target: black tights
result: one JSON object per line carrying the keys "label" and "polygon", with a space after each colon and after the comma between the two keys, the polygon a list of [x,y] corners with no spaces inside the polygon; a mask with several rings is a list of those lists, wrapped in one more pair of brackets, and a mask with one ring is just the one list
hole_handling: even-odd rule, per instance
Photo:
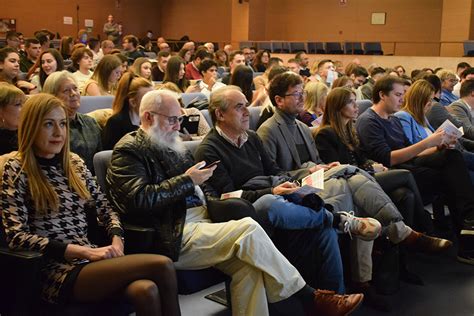
{"label": "black tights", "polygon": [[76,280],[73,291],[73,300],[79,302],[95,302],[124,295],[134,306],[137,316],[146,315],[165,315],[173,316],[180,315],[180,311],[178,299],[176,275],[172,261],[164,256],[148,254],[137,254],[93,262],[86,265],[80,272]]}

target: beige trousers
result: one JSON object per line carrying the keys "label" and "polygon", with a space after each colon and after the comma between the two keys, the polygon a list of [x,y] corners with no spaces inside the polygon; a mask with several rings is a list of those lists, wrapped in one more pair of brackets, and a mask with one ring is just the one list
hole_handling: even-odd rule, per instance
{"label": "beige trousers", "polygon": [[194,222],[185,222],[182,247],[178,262],[175,263],[175,267],[181,269],[200,269],[212,266],[231,276],[232,280],[230,285],[231,291],[232,315],[269,315],[268,302],[276,302],[287,298],[303,288],[306,283],[299,273],[277,249],[259,224],[250,218],[245,218],[238,221],[231,221],[223,223],[196,222],[197,218],[193,218]]}

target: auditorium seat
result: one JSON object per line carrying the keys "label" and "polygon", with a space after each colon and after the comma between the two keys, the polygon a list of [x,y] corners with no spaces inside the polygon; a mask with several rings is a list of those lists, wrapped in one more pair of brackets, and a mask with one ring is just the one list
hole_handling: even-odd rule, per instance
{"label": "auditorium seat", "polygon": [[345,54],[362,55],[364,54],[364,49],[363,51],[361,42],[346,42],[344,46]]}
{"label": "auditorium seat", "polygon": [[78,110],[79,113],[88,113],[99,109],[103,109],[112,108],[112,104],[114,99],[114,96],[81,96],[80,99],[81,104],[79,109]]}
{"label": "auditorium seat", "polygon": [[372,101],[367,99],[365,100],[357,100],[356,102],[358,106],[359,110],[359,116],[365,111],[373,105]]}
{"label": "auditorium seat", "polygon": [[313,54],[325,54],[326,52],[325,48],[324,47],[324,43],[318,42],[308,42],[307,45],[308,49],[308,53]]}
{"label": "auditorium seat", "polygon": [[208,109],[203,109],[205,110],[201,110],[201,112],[205,118],[210,127],[212,128],[213,126],[212,120],[209,112]]}
{"label": "auditorium seat", "polygon": [[257,49],[260,50],[267,50],[271,52],[273,52],[273,49],[272,42],[257,42]]}
{"label": "auditorium seat", "polygon": [[366,55],[383,55],[384,53],[382,49],[381,44],[380,42],[366,42],[368,43],[364,43],[364,50]]}
{"label": "auditorium seat", "polygon": [[[177,270],[178,288],[179,294],[188,295],[202,290],[219,283],[226,282],[227,287],[229,284],[229,277],[218,270],[211,268],[196,270]],[[153,246],[155,238],[155,231],[153,228],[138,226],[123,222],[125,234],[125,254],[142,253],[148,253],[153,252]],[[96,172],[97,181],[100,187],[105,188],[106,184],[105,178],[110,162],[113,150],[107,150],[96,153],[93,158],[94,168]],[[201,140],[189,141],[184,142],[185,147],[193,153],[194,153]]]}
{"label": "auditorium seat", "polygon": [[249,107],[249,128],[254,131],[256,131],[257,127],[258,119],[259,121],[260,114],[262,110],[262,107]]}
{"label": "auditorium seat", "polygon": [[326,45],[326,50],[327,54],[343,54],[344,52],[341,43],[337,42],[327,42]]}
{"label": "auditorium seat", "polygon": [[290,51],[289,44],[286,42],[272,42],[272,48],[273,48],[272,52],[275,53],[289,53]]}
{"label": "auditorium seat", "polygon": [[250,41],[246,41],[244,42],[240,42],[239,48],[242,49],[245,47],[250,47],[254,46],[255,43]]}
{"label": "auditorium seat", "polygon": [[181,99],[183,103],[184,107],[188,107],[191,104],[197,101],[203,100],[207,99],[207,96],[204,94],[200,92],[197,92],[193,93],[182,93],[181,95]]}
{"label": "auditorium seat", "polygon": [[464,56],[466,57],[470,57],[474,56],[474,41],[466,41],[463,43],[464,49]]}
{"label": "auditorium seat", "polygon": [[307,52],[306,46],[304,42],[290,42],[289,45],[289,52],[292,53],[296,53],[302,51]]}

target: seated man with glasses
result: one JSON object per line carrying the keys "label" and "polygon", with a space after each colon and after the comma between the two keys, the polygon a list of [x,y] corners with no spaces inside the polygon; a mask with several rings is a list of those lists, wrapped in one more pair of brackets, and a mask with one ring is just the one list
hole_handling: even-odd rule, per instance
{"label": "seated man with glasses", "polygon": [[[267,302],[277,302],[293,296],[306,308],[310,315],[347,315],[359,306],[364,296],[360,294],[346,295],[338,295],[328,291],[316,291],[307,284],[300,274],[276,248],[261,226],[250,217],[221,223],[211,223],[208,216],[207,203],[204,193],[208,189],[204,183],[215,172],[216,166],[205,167],[202,161],[194,164],[190,152],[186,150],[179,136],[181,108],[174,93],[164,90],[157,90],[146,93],[141,102],[140,109],[141,126],[138,131],[127,134],[115,146],[106,180],[110,199],[122,214],[122,219],[126,222],[155,228],[157,237],[156,251],[172,258],[177,269],[200,269],[213,266],[231,276],[232,315],[269,315]],[[339,257],[335,264],[341,265]]]}

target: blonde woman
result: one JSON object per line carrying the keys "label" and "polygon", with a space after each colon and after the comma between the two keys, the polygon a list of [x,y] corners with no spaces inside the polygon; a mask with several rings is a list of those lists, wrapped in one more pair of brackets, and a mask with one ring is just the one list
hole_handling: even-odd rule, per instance
{"label": "blonde woman", "polygon": [[17,136],[20,111],[26,98],[25,94],[18,88],[11,84],[0,82],[0,155],[18,150],[18,143]]}
{"label": "blonde woman", "polygon": [[304,111],[298,114],[298,119],[310,127],[313,126],[318,126],[321,122],[322,117],[325,108],[327,95],[329,90],[327,86],[323,83],[319,82],[308,82],[304,88],[305,97],[304,106]]}
{"label": "blonde woman", "polygon": [[89,96],[98,96],[115,95],[117,83],[120,78],[122,74],[122,65],[121,61],[117,56],[113,55],[105,55],[98,64],[91,77],[88,81],[86,81],[82,95]]}
{"label": "blonde woman", "polygon": [[[1,195],[2,218],[8,245],[11,249],[24,249],[42,252],[46,261],[40,272],[42,276],[42,299],[52,303],[77,303],[100,302],[107,299],[127,299],[134,305],[137,315],[180,315],[176,279],[172,261],[164,256],[147,254],[124,256],[123,232],[118,214],[114,212],[84,163],[78,156],[70,152],[67,110],[61,100],[49,94],[39,94],[28,99],[21,113],[18,137],[19,141],[18,154],[6,161],[2,178],[3,188]],[[88,227],[86,210],[93,203],[99,218],[104,225],[110,241],[107,246],[99,247],[90,242],[87,235]]]}

